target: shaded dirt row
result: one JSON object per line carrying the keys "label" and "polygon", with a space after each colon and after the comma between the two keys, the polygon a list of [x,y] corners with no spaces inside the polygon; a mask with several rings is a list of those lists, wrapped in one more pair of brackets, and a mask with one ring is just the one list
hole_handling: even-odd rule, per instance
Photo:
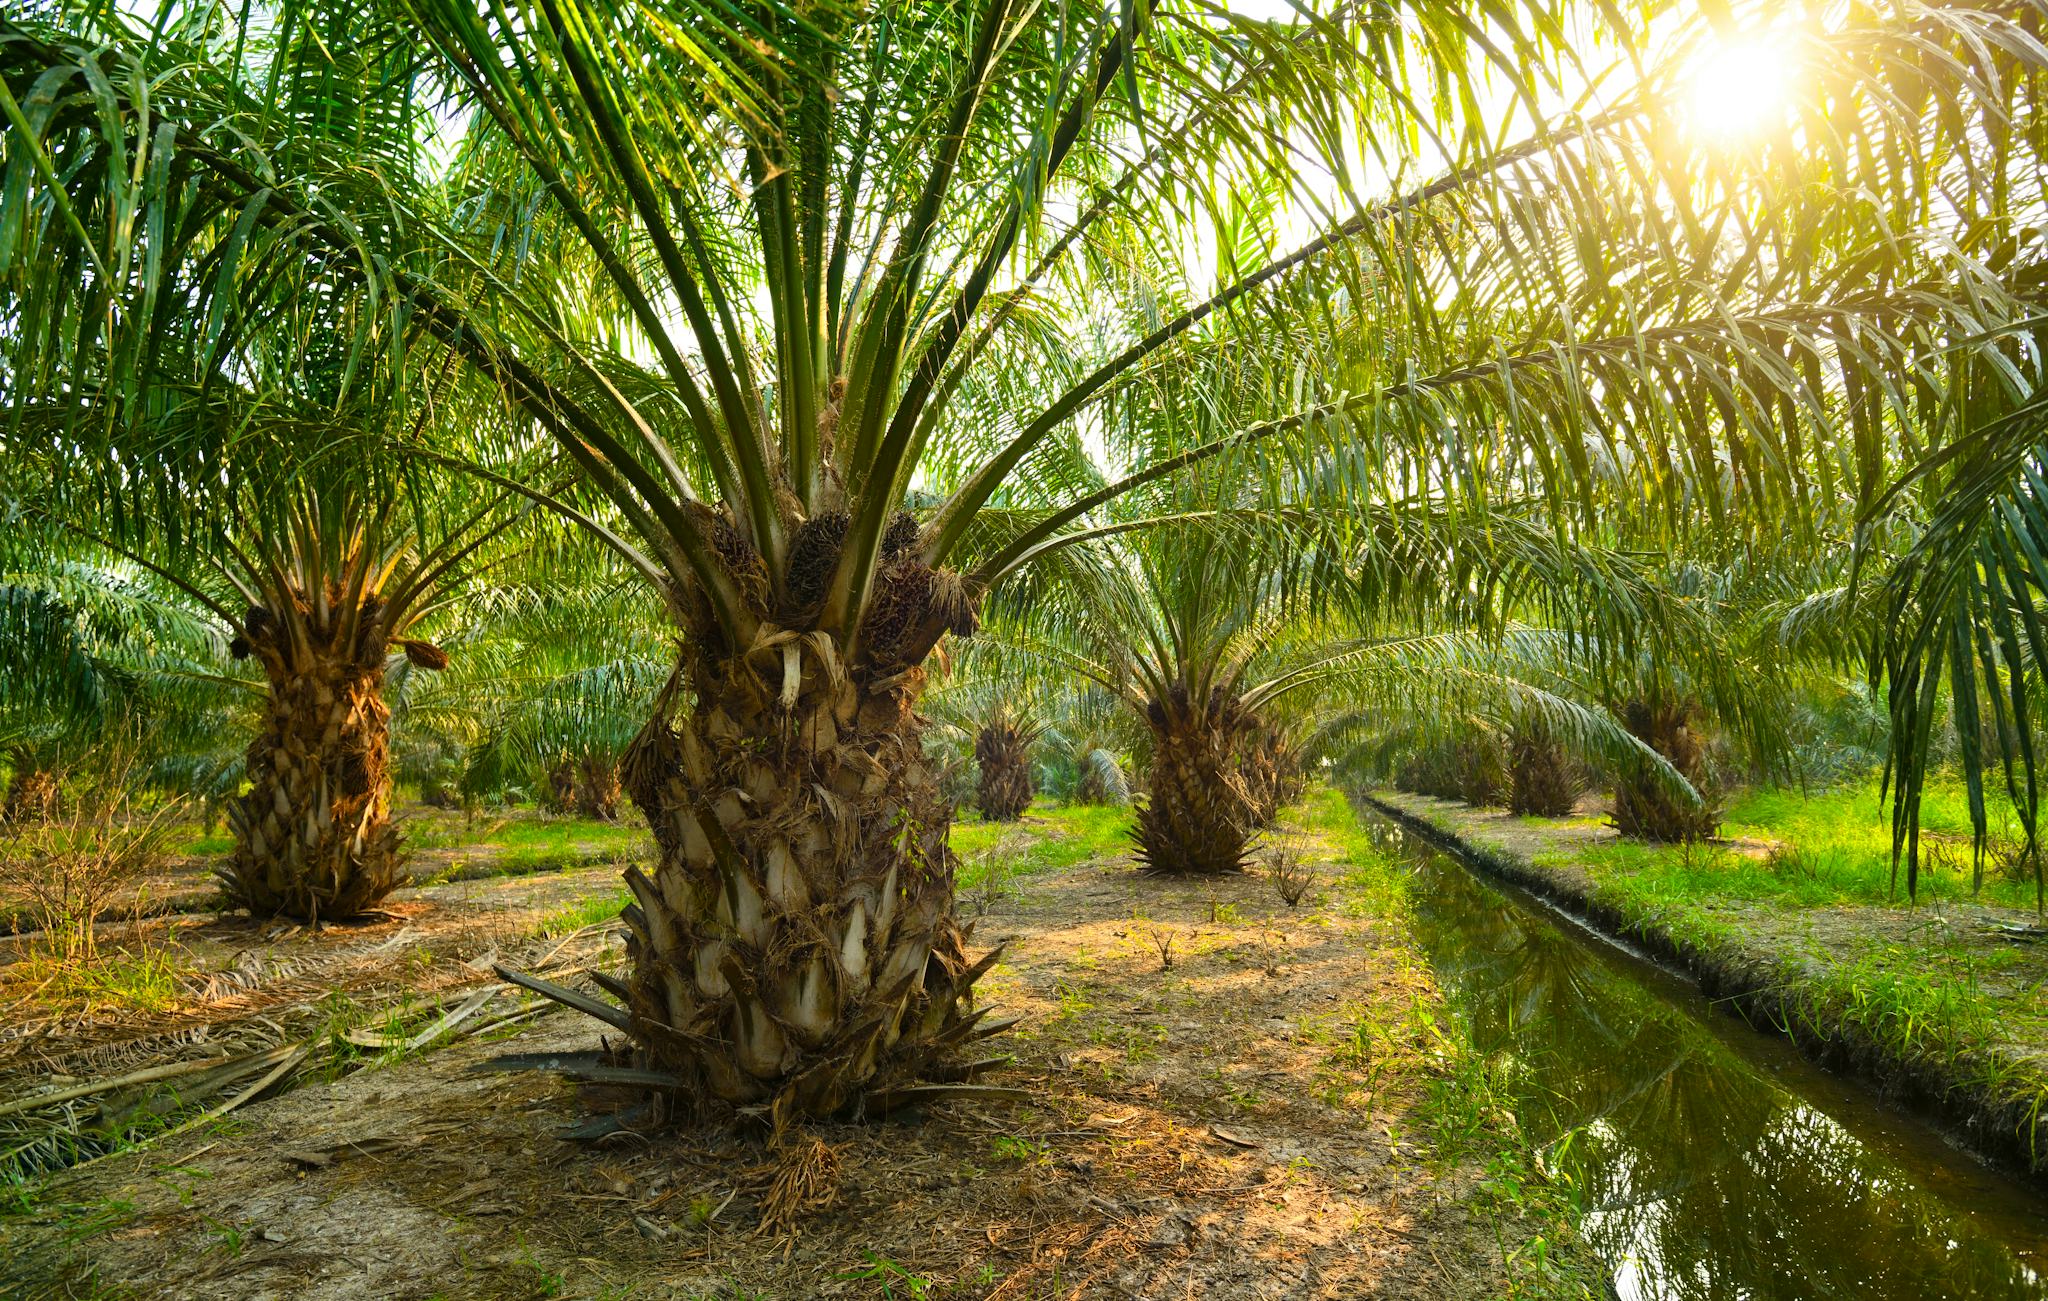
{"label": "shaded dirt row", "polygon": [[[0,1221],[0,1250],[18,1288],[50,1294],[187,1297],[1332,1297],[1493,1298],[1528,1282],[1522,1245],[1555,1225],[1520,1219],[1482,1186],[1477,1169],[1436,1152],[1424,1102],[1447,1068],[1428,1012],[1438,995],[1398,924],[1360,905],[1330,862],[1299,910],[1288,910],[1257,876],[1209,886],[1141,880],[1122,860],[1021,879],[1006,896],[983,892],[977,943],[1010,941],[985,995],[1023,1020],[997,1082],[1030,1091],[1019,1107],[948,1102],[909,1123],[820,1126],[778,1155],[718,1132],[621,1135],[597,1144],[564,1142],[556,1131],[606,1101],[546,1076],[472,1073],[492,1053],[583,1049],[598,1042],[597,1023],[554,1015],[495,1043],[469,1042],[250,1105],[233,1127],[102,1160],[39,1189],[34,1207]],[[776,1174],[800,1158],[825,1192],[791,1236],[762,1233],[762,1202]],[[1574,1266],[1565,1246],[1548,1268]]]}

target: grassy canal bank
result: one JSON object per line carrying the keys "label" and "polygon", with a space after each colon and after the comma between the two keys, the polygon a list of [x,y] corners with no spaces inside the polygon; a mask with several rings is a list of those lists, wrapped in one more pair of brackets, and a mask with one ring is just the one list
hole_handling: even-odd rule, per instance
{"label": "grassy canal bank", "polygon": [[2048,1172],[2048,941],[2033,910],[2032,886],[2000,875],[1995,853],[1983,891],[1972,893],[1966,813],[1955,800],[1930,799],[1927,812],[1935,865],[1915,907],[1890,896],[1888,824],[1873,791],[1854,790],[1809,798],[1778,791],[1754,793],[1730,806],[1720,841],[1704,845],[1651,845],[1620,839],[1598,815],[1560,819],[1529,818],[1406,793],[1379,791],[1370,797],[1383,811],[1689,971],[1711,996],[1728,999],[1755,1023],[1784,1032],[1824,1064],[1859,1074],[1895,1100],[1931,1113],[1987,1154],[2040,1177]]}

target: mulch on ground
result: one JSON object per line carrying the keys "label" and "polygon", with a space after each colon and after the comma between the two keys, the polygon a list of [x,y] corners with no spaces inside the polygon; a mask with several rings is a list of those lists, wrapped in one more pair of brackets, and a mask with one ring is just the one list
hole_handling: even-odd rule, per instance
{"label": "mulch on ground", "polygon": [[[16,1288],[51,1294],[227,1298],[516,1297],[1348,1297],[1479,1298],[1508,1293],[1512,1251],[1540,1226],[1500,1218],[1476,1171],[1435,1153],[1422,1109],[1444,1052],[1429,1016],[1437,991],[1397,922],[1358,905],[1331,863],[1298,909],[1288,909],[1260,876],[1197,884],[1141,878],[1123,859],[1014,880],[1008,893],[977,891],[978,944],[1008,941],[983,996],[1025,1020],[1007,1041],[1017,1060],[991,1079],[1030,1093],[1021,1106],[948,1101],[909,1121],[815,1126],[776,1153],[718,1130],[617,1136],[596,1144],[564,1142],[556,1133],[604,1102],[550,1076],[473,1073],[494,1054],[593,1048],[603,1027],[567,1013],[251,1104],[222,1129],[103,1159],[40,1188],[34,1208],[0,1221],[0,1254]],[[789,1230],[766,1222],[794,1198],[809,1202]]]}
{"label": "mulch on ground", "polygon": [[355,1010],[389,1007],[488,979],[492,961],[530,956],[548,946],[541,929],[562,909],[618,892],[618,867],[610,864],[555,874],[469,881],[398,891],[368,920],[311,927],[229,913],[101,924],[99,979],[89,980],[40,960],[36,937],[0,937],[0,1097],[17,1094],[49,1079],[141,1066],[158,1057],[242,1049],[271,1042]]}

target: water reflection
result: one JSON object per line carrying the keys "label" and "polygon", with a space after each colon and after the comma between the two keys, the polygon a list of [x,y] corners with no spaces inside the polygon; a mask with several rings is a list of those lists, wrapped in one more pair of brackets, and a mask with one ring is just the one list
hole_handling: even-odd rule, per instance
{"label": "water reflection", "polygon": [[1734,1299],[2048,1297],[2048,1201],[1982,1168],[1923,1129],[1788,1057],[1789,1050],[1720,1013],[1655,969],[1569,931],[1529,903],[1515,901],[1418,843],[1406,849],[1418,864],[1413,894],[1420,938],[1449,997],[1469,1024],[1479,1048],[1511,1065],[1525,1129],[1542,1142],[1569,1136],[1554,1152],[1583,1188],[1587,1237],[1614,1269],[1623,1298]]}

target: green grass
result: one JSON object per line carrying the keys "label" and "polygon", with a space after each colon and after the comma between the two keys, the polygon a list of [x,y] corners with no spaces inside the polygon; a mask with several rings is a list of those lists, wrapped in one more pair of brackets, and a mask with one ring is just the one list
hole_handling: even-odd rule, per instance
{"label": "green grass", "polygon": [[[1598,1295],[1599,1265],[1579,1243],[1573,1227],[1581,1212],[1576,1188],[1563,1176],[1542,1167],[1516,1120],[1506,1066],[1477,1052],[1454,1012],[1433,996],[1418,995],[1389,1019],[1367,1020],[1363,1005],[1347,1004],[1341,1035],[1333,1029],[1330,1062],[1328,1083],[1363,1074],[1369,1088],[1382,1071],[1412,1063],[1429,1077],[1428,1091],[1415,1114],[1428,1147],[1426,1162],[1440,1173],[1464,1164],[1483,1172],[1474,1206],[1490,1223],[1507,1276],[1504,1296],[1514,1298],[1590,1298]],[[1411,912],[1409,869],[1375,842],[1342,793],[1325,788],[1312,792],[1298,811],[1298,823],[1325,840],[1345,866],[1334,900],[1347,915],[1371,917],[1392,923],[1376,941],[1399,950],[1404,963],[1419,971],[1428,966],[1405,924]],[[1413,1159],[1406,1142],[1390,1129],[1391,1159],[1399,1164]],[[1331,1096],[1345,1096],[1350,1085],[1338,1083]]]}
{"label": "green grass", "polygon": [[538,861],[570,854],[637,847],[647,842],[648,832],[636,818],[612,822],[581,819],[542,820],[522,819],[481,819],[473,830],[457,823],[445,825],[415,821],[406,827],[407,847],[419,850],[467,848],[490,848],[499,851],[499,861],[505,863]]}
{"label": "green grass", "polygon": [[104,946],[91,960],[68,961],[36,951],[20,959],[13,979],[37,986],[39,996],[57,1004],[109,1005],[142,1012],[163,1011],[181,998],[180,977],[186,972],[168,947],[149,946],[133,953]]}
{"label": "green grass", "polygon": [[[471,826],[458,814],[408,813],[400,817],[407,849],[418,851],[477,849],[491,851],[494,863],[509,869],[559,863],[639,848],[649,842],[645,826],[633,815],[614,823],[576,818],[548,819],[484,815]],[[235,840],[223,830],[209,835],[195,822],[173,840],[181,857],[218,857],[232,852]]]}
{"label": "green grass", "polygon": [[961,860],[956,884],[962,889],[977,889],[1001,874],[1013,876],[1071,869],[1089,861],[1118,854],[1129,847],[1133,813],[1129,808],[1086,805],[1056,805],[1042,799],[1034,803],[1028,815],[1033,821],[1011,824],[964,821],[954,823],[949,843]]}
{"label": "green grass", "polygon": [[[1748,792],[1731,804],[1723,821],[1722,838],[1776,843],[1778,851],[1762,856],[1723,846],[1668,846],[1621,840],[1576,855],[1599,880],[1647,897],[1718,898],[1804,909],[1843,904],[1879,905],[1893,901],[1889,808],[1872,782],[1837,791],[1804,795],[1796,791],[1765,789]],[[1924,860],[1919,891],[1921,902],[1964,900],[1973,897],[1967,796],[1960,782],[1931,783],[1923,807],[1924,845],[1940,845]],[[1987,862],[1981,901],[2020,909],[2034,906],[2034,883],[1999,871],[1994,860]],[[2001,801],[1990,807],[1990,837],[1994,844],[2010,844],[2020,833],[2009,806]],[[1895,898],[1905,897],[1902,878]]]}
{"label": "green grass", "polygon": [[588,927],[617,919],[622,910],[635,901],[628,890],[621,888],[610,894],[594,896],[551,913],[535,929],[535,934],[545,938],[558,938]]}
{"label": "green grass", "polygon": [[1483,1056],[1459,1041],[1447,1053],[1420,1112],[1436,1143],[1438,1162],[1472,1161],[1483,1170],[1477,1205],[1488,1214],[1507,1274],[1507,1298],[1591,1298],[1608,1294],[1601,1266],[1579,1242],[1575,1228],[1585,1211],[1578,1189],[1568,1174],[1548,1168],[1537,1158],[1516,1117],[1512,1064]]}
{"label": "green grass", "polygon": [[1328,787],[1313,790],[1300,807],[1299,824],[1329,842],[1347,868],[1340,880],[1339,906],[1348,916],[1368,916],[1391,921],[1405,920],[1409,908],[1406,875],[1384,852],[1361,823],[1344,794]]}
{"label": "green grass", "polygon": [[1730,896],[1688,897],[1685,876],[1650,873],[1603,886],[1600,896],[1649,929],[1660,930],[1694,951],[1745,964],[1749,953],[1763,952],[1775,965],[1781,1029],[1809,1043],[1848,1043],[1929,1072],[1951,1091],[1992,1100],[2017,1100],[2030,1117],[2048,1114],[2048,1072],[2001,1051],[2008,1043],[2048,1046],[2048,1012],[2040,971],[2013,981],[1999,977],[2023,957],[2014,948],[1989,948],[1934,917],[1897,939],[1873,933],[1830,936],[1826,941],[1764,938],[1742,917],[1715,913],[1714,904]]}
{"label": "green grass", "polygon": [[466,830],[458,824],[417,822],[407,829],[407,847],[412,850],[455,850],[440,871],[419,878],[418,884],[431,885],[479,874],[461,851],[473,851],[485,874],[521,875],[537,871],[652,856],[652,842],[644,826],[635,819],[612,823],[579,819],[552,821],[499,819]]}
{"label": "green grass", "polygon": [[169,828],[163,842],[165,850],[172,858],[189,857],[218,857],[231,853],[235,843],[232,833],[219,824],[211,831],[207,830],[202,822],[195,820],[177,822]]}

